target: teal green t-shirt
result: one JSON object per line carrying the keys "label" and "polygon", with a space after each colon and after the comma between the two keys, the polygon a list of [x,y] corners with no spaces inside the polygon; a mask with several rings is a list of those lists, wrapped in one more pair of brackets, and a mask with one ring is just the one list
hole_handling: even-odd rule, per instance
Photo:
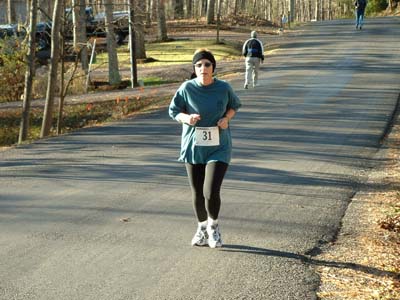
{"label": "teal green t-shirt", "polygon": [[206,164],[209,162],[217,161],[229,163],[231,159],[232,143],[231,138],[230,127],[224,130],[219,128],[220,144],[217,146],[198,146],[195,142],[195,127],[210,127],[217,126],[217,122],[223,117],[229,109],[233,109],[237,111],[241,105],[240,101],[230,85],[226,82],[215,78],[212,84],[205,86],[202,85],[195,79],[184,82],[176,92],[169,106],[169,115],[176,120],[176,116],[180,113],[193,114],[200,114],[201,120],[197,122],[196,126],[192,126],[185,124],[182,125],[182,130],[181,149],[179,161],[195,164]]}

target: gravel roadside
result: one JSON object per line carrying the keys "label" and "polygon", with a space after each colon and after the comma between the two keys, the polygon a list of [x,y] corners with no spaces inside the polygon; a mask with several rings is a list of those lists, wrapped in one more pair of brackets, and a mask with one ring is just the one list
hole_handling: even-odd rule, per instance
{"label": "gravel roadside", "polygon": [[398,116],[390,133],[377,153],[375,159],[380,162],[379,166],[367,173],[368,179],[361,190],[354,196],[349,205],[342,221],[342,226],[335,241],[325,247],[321,255],[316,256],[317,260],[322,262],[317,269],[321,279],[321,283],[318,295],[321,300],[385,299],[390,300],[400,299],[400,163],[400,121]]}

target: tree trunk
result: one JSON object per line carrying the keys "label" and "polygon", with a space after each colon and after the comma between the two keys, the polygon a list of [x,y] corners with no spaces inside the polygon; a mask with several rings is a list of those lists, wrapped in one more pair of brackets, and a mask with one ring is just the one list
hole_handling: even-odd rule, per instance
{"label": "tree trunk", "polygon": [[272,0],[269,0],[268,5],[268,20],[273,21],[273,17],[272,10],[273,10],[272,5]]}
{"label": "tree trunk", "polygon": [[180,19],[184,17],[184,5],[183,0],[174,0],[174,18],[176,19]]}
{"label": "tree trunk", "polygon": [[45,137],[49,135],[51,129],[53,118],[54,97],[57,81],[57,75],[59,56],[60,45],[59,40],[61,17],[61,0],[55,0],[54,3],[53,21],[52,25],[51,38],[51,50],[50,67],[47,86],[46,99],[44,114],[40,137]]}
{"label": "tree trunk", "polygon": [[193,16],[193,4],[192,0],[186,0],[186,17],[188,18],[192,18]]}
{"label": "tree trunk", "polygon": [[328,0],[327,16],[328,19],[331,20],[332,20],[333,17],[332,12],[332,0]]}
{"label": "tree trunk", "polygon": [[145,0],[147,1],[146,8],[146,24],[147,26],[151,26],[151,20],[152,22],[151,13],[151,2],[153,1],[149,0]]}
{"label": "tree trunk", "polygon": [[[60,73],[60,80],[59,103],[58,110],[57,125],[56,129],[57,131],[57,135],[60,135],[62,133],[63,121],[63,115],[64,103],[66,91],[64,83],[65,75],[65,38],[63,34],[61,34],[60,37],[60,64],[61,68]],[[65,31],[66,20],[65,5],[65,0],[61,0],[63,1],[62,13],[61,11],[62,17],[62,21],[60,25],[60,32],[64,33]]]}
{"label": "tree trunk", "polygon": [[[246,8],[246,0],[241,0],[240,9],[244,12]],[[280,0],[276,0],[278,1]]]}
{"label": "tree trunk", "polygon": [[153,21],[157,21],[158,19],[158,10],[159,4],[157,3],[161,0],[151,0],[152,4],[151,5],[151,20]]}
{"label": "tree trunk", "polygon": [[166,0],[158,0],[157,11],[158,39],[161,41],[166,41],[168,40],[167,31],[167,27],[165,15],[165,10],[164,1]]}
{"label": "tree trunk", "polygon": [[218,1],[217,5],[218,3],[217,12],[217,32],[216,43],[219,44],[220,42],[220,33],[219,35],[220,27],[220,21],[221,11],[222,1],[224,0],[216,0]]}
{"label": "tree trunk", "polygon": [[131,86],[132,88],[138,86],[137,75],[136,51],[134,44],[135,45],[136,44],[135,37],[135,30],[134,25],[135,19],[134,4],[134,0],[129,0],[129,8],[128,6],[129,12],[129,39],[130,51],[131,73]]}
{"label": "tree trunk", "polygon": [[215,11],[215,0],[208,0],[207,9],[207,15],[206,22],[207,24],[211,24],[215,22],[214,9]]}
{"label": "tree trunk", "polygon": [[238,11],[239,0],[234,0],[233,15],[236,16]]}
{"label": "tree trunk", "polygon": [[28,39],[28,47],[26,59],[27,63],[27,69],[25,75],[25,80],[24,95],[22,113],[22,117],[20,126],[20,130],[18,142],[20,144],[27,139],[29,128],[29,124],[30,106],[32,94],[32,87],[33,79],[35,71],[35,50],[36,46],[35,43],[37,16],[37,0],[31,0],[31,6],[29,10],[30,17],[29,18],[29,27],[30,29]]}
{"label": "tree trunk", "polygon": [[201,0],[201,7],[200,16],[203,16],[207,14],[207,10],[208,0]]}
{"label": "tree trunk", "polygon": [[326,19],[325,12],[325,2],[324,0],[320,0],[320,18],[321,20],[325,20]]}
{"label": "tree trunk", "polygon": [[319,11],[319,4],[320,0],[315,0],[315,19],[316,21],[320,20]]}
{"label": "tree trunk", "polygon": [[8,23],[12,24],[16,23],[15,9],[14,4],[15,1],[11,0],[7,0],[7,17]]}
{"label": "tree trunk", "polygon": [[85,0],[72,0],[72,4],[73,10],[72,9],[73,25],[73,44],[75,53],[80,53],[80,57],[82,68],[87,74],[88,66],[88,57],[87,42],[86,21],[86,17],[85,6],[86,8]]}
{"label": "tree trunk", "polygon": [[289,17],[289,21],[292,23],[294,20],[296,12],[295,4],[295,0],[290,0],[289,5],[289,9],[290,13]]}
{"label": "tree trunk", "polygon": [[28,25],[30,21],[30,14],[31,4],[33,0],[26,0],[26,20],[25,24]]}
{"label": "tree trunk", "polygon": [[144,25],[146,13],[146,2],[142,0],[137,1],[137,12],[134,17],[135,19],[134,27],[135,31],[136,58],[142,59],[146,59],[145,42],[145,38]]}
{"label": "tree trunk", "polygon": [[109,75],[109,85],[118,85],[121,81],[121,77],[119,71],[118,63],[118,59],[116,47],[116,43],[114,31],[113,20],[113,0],[105,0],[105,18],[107,38],[108,65]]}
{"label": "tree trunk", "polygon": [[38,8],[40,12],[38,15],[38,18],[40,22],[46,22],[51,21],[51,17],[53,10],[53,1],[43,0],[39,0],[38,3]]}

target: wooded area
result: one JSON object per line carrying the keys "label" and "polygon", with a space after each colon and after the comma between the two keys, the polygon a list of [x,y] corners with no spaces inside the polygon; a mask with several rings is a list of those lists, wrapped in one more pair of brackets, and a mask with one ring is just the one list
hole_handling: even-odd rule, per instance
{"label": "wooded area", "polygon": [[[157,26],[157,40],[168,41],[168,22],[189,19],[195,24],[212,25],[218,23],[218,30],[220,25],[245,27],[250,30],[259,24],[280,27],[282,18],[286,18],[290,22],[303,22],[325,20],[352,16],[354,12],[354,0],[117,0],[113,1],[109,0],[1,0],[0,5],[0,23],[19,24],[25,29],[25,58],[26,68],[23,101],[24,101],[19,143],[23,142],[27,135],[32,84],[35,72],[34,60],[37,44],[44,44],[51,48],[49,61],[50,65],[47,84],[46,102],[41,137],[49,135],[51,129],[56,83],[58,79],[59,61],[63,62],[65,51],[65,42],[69,37],[73,43],[73,52],[84,73],[88,75],[90,47],[95,47],[88,42],[91,37],[105,37],[107,46],[109,85],[118,85],[121,81],[117,51],[117,46],[125,41],[129,35],[129,45],[134,44],[131,48],[130,57],[132,74],[131,83],[137,86],[136,59],[146,59],[145,40],[145,28],[153,25]],[[383,10],[388,6],[394,9],[400,0],[369,0],[369,8],[373,11]],[[62,62],[61,70],[60,99],[64,97],[67,90],[64,86],[64,67]],[[44,28],[38,36],[36,22]],[[62,116],[62,104],[57,115]]]}
{"label": "wooded area", "polygon": [[[342,17],[351,15],[353,11],[354,0],[145,0],[141,1],[135,0],[136,6],[136,14],[144,19],[147,24],[153,21],[157,21],[157,8],[161,5],[165,10],[165,15],[167,20],[175,20],[185,18],[191,18],[198,19],[206,17],[208,22],[215,22],[218,8],[221,7],[221,21],[227,20],[232,16],[249,15],[255,18],[265,19],[274,22],[278,22],[282,14],[290,16],[292,21],[298,21],[303,22],[313,20],[322,20]],[[29,5],[30,0],[2,0],[0,3],[0,11],[0,23],[13,23],[20,22],[25,23],[28,19]],[[78,5],[92,6],[95,14],[105,11],[107,1],[103,0],[84,0],[80,1],[70,0],[65,0],[65,6],[70,7]],[[55,1],[45,0],[37,0],[39,9],[38,17],[39,21],[46,21],[47,16],[51,16],[54,7]],[[383,9],[388,5],[393,8],[397,6],[398,0],[369,0],[369,5],[378,8]],[[128,10],[128,0],[116,0],[112,2],[115,11],[121,11]]]}

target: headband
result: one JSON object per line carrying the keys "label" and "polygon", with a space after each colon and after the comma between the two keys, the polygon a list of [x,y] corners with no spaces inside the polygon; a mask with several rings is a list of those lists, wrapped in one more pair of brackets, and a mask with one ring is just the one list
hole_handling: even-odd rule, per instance
{"label": "headband", "polygon": [[202,50],[204,51],[197,52],[193,57],[192,63],[193,65],[197,62],[202,59],[206,59],[210,61],[212,63],[213,67],[213,73],[216,67],[216,61],[212,53],[208,51]]}

